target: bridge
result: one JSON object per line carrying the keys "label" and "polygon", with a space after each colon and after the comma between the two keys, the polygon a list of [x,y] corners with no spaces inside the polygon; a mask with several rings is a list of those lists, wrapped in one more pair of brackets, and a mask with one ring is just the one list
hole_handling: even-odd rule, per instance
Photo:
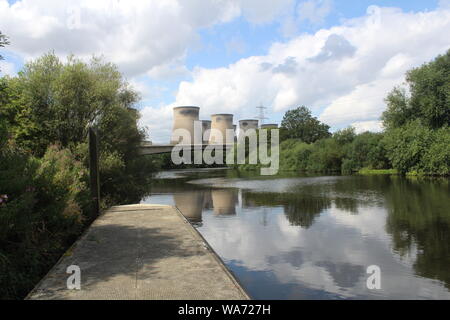
{"label": "bridge", "polygon": [[208,143],[198,144],[179,145],[173,144],[154,144],[149,141],[143,141],[140,146],[139,151],[139,155],[149,155],[158,154],[171,153],[175,146],[182,148],[184,150],[198,151],[201,150],[201,151],[205,150],[208,146],[216,150],[223,147],[224,151],[229,150],[235,145],[233,144],[206,144]]}

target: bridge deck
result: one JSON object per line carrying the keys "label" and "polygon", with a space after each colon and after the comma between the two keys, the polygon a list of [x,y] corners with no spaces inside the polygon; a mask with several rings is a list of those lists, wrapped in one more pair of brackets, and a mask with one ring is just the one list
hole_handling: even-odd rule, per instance
{"label": "bridge deck", "polygon": [[[29,295],[26,299],[75,299],[79,300],[116,299],[134,299],[138,300],[155,299],[219,299],[249,299],[247,295],[223,264],[199,234],[175,207],[158,205],[133,205],[113,207],[96,220],[88,230],[63,257]],[[66,271],[69,265],[78,265],[81,270],[81,290],[68,290],[66,285],[69,275]]]}

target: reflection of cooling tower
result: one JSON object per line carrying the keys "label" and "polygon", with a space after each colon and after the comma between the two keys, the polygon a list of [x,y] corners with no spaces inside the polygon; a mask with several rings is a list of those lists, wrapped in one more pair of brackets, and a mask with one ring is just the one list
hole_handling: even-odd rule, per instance
{"label": "reflection of cooling tower", "polygon": [[237,202],[237,193],[233,190],[212,190],[212,202],[213,200],[214,213],[218,215],[235,215],[236,211],[235,206]]}
{"label": "reflection of cooling tower", "polygon": [[174,198],[175,204],[181,212],[189,221],[196,222],[202,222],[202,212],[204,199],[203,198],[203,192],[197,192],[191,191],[193,192],[174,193]]}
{"label": "reflection of cooling tower", "polygon": [[204,195],[203,208],[206,209],[213,209],[213,204],[211,190],[206,190],[205,192],[204,190]]}
{"label": "reflection of cooling tower", "polygon": [[175,144],[182,141],[181,135],[175,134],[175,130],[180,129],[185,129],[190,134],[191,138],[190,140],[186,140],[185,143],[189,144],[190,143],[194,143],[194,121],[199,121],[199,107],[184,106],[182,107],[177,107],[173,109],[174,113],[173,130],[172,134],[171,143]]}
{"label": "reflection of cooling tower", "polygon": [[[226,141],[226,130],[229,129],[233,130],[233,114],[216,114],[211,116],[212,121],[211,124],[211,131],[209,143],[212,144],[224,144]],[[232,144],[234,139],[228,142]]]}
{"label": "reflection of cooling tower", "polygon": [[261,124],[261,129],[276,129],[278,128],[278,124],[263,124],[262,126]]}
{"label": "reflection of cooling tower", "polygon": [[250,119],[248,120],[240,120],[239,123],[239,134],[240,136],[250,129],[254,129],[257,130],[258,128],[258,120]]}
{"label": "reflection of cooling tower", "polygon": [[[209,142],[210,134],[211,125],[211,121],[209,120],[202,120],[202,135],[203,143],[205,144]],[[206,132],[206,136],[205,134]]]}

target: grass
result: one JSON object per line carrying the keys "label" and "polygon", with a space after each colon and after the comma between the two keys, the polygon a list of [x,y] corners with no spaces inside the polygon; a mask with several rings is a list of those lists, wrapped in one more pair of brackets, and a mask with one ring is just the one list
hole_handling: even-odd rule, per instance
{"label": "grass", "polygon": [[358,174],[365,175],[397,175],[398,173],[399,172],[395,169],[372,169],[364,168],[360,170],[359,169]]}

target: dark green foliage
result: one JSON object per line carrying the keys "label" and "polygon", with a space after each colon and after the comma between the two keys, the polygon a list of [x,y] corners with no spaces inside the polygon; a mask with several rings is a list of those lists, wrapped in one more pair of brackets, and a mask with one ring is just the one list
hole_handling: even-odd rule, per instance
{"label": "dark green foliage", "polygon": [[387,110],[383,113],[382,119],[385,127],[389,129],[397,128],[406,124],[407,122],[419,119],[424,126],[435,129],[439,128],[446,125],[450,125],[450,49],[446,54],[439,56],[433,61],[408,72],[406,80],[411,95],[407,95],[405,90],[397,87],[389,94],[386,100],[388,106]]}
{"label": "dark green foliage", "polygon": [[287,111],[282,120],[280,132],[280,137],[281,141],[288,139],[299,139],[306,143],[312,143],[320,139],[325,138],[330,136],[329,130],[329,126],[320,122],[319,120],[311,115],[311,111],[307,108],[303,106]]}
{"label": "dark green foliage", "polygon": [[5,299],[12,299],[24,296],[30,289],[55,262],[81,231],[84,223],[88,222],[90,218],[83,215],[83,211],[89,212],[88,207],[89,203],[86,182],[86,169],[75,159],[68,149],[62,150],[56,146],[51,146],[42,159],[32,157],[12,148],[3,148],[0,155],[0,189],[2,194],[8,195],[9,202],[0,206],[0,284],[0,298]]}
{"label": "dark green foliage", "polygon": [[337,141],[332,138],[327,138],[329,139],[324,139],[317,142],[313,145],[313,149],[308,161],[308,168],[309,170],[318,172],[323,171],[341,171],[342,160],[344,156],[344,149]]}
{"label": "dark green foliage", "polygon": [[305,143],[298,140],[293,139],[291,140],[287,140],[282,142],[280,146],[280,170],[285,171],[304,171],[308,169],[308,165],[309,157],[312,152],[313,146]]}
{"label": "dark green foliage", "polygon": [[388,156],[393,168],[402,173],[436,175],[449,175],[450,171],[450,140],[450,54],[450,49],[446,54],[439,56],[433,61],[407,72],[407,83],[409,87],[410,95],[407,95],[405,89],[395,88],[387,97],[388,108],[383,114],[382,118],[386,131],[384,142],[386,146]]}
{"label": "dark green foliage", "polygon": [[349,173],[365,168],[372,169],[382,169],[389,168],[390,164],[386,154],[386,150],[383,141],[383,134],[381,133],[364,132],[364,133],[357,135],[349,145],[346,153],[346,157],[343,162],[341,171]]}
{"label": "dark green foliage", "polygon": [[406,173],[410,172],[414,173],[425,174],[448,175],[450,172],[450,127],[444,127],[438,130],[433,130],[422,125],[420,121],[416,120],[401,127],[389,130],[386,134],[384,141],[387,151],[388,158],[391,162],[393,167],[402,173]]}
{"label": "dark green foliage", "polygon": [[97,126],[100,134],[100,175],[102,208],[117,204],[136,203],[146,193],[149,179],[160,163],[150,158],[138,156],[138,145],[144,137],[144,132],[137,127],[138,113],[133,107],[139,97],[124,81],[115,66],[94,59],[88,64],[72,57],[64,64],[53,54],[48,54],[27,64],[17,77],[0,77],[0,195],[7,194],[9,201],[5,204],[0,204],[0,298],[22,298],[49,269],[92,219],[88,188],[88,152],[87,135],[89,126]]}

